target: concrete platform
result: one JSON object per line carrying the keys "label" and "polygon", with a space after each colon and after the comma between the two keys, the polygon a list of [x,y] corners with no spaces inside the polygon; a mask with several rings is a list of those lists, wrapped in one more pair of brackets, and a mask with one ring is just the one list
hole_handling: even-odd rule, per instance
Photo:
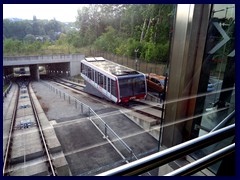
{"label": "concrete platform", "polygon": [[39,158],[31,161],[26,161],[22,163],[20,163],[16,165],[12,166],[12,169],[11,176],[45,176],[49,175],[46,164],[46,159],[44,158]]}
{"label": "concrete platform", "polygon": [[17,129],[15,130],[20,129],[24,127],[21,127],[21,123],[23,125],[24,122],[29,122],[31,123],[31,127],[34,126],[36,126],[36,123],[35,118],[33,114],[29,114],[31,115],[21,116],[16,118],[15,123],[15,127],[13,128]]}
{"label": "concrete platform", "polygon": [[157,120],[155,119],[153,119],[145,115],[143,115],[133,111],[122,111],[126,116],[138,125],[144,129],[144,130],[149,131],[151,127],[152,126],[157,124]]}
{"label": "concrete platform", "polygon": [[[99,169],[94,173],[102,172],[103,168],[100,167],[105,167],[116,162],[121,161],[122,163],[122,158],[113,148],[108,142],[96,128],[88,119],[79,119],[78,123],[75,119],[74,123],[60,123],[56,124],[55,129],[56,133],[63,148],[63,151],[68,162],[73,175],[79,175],[84,173],[88,173],[96,169]],[[112,166],[109,167],[111,170]]]}
{"label": "concrete platform", "polygon": [[40,137],[39,138],[39,133],[37,127],[33,127],[31,128],[23,129],[15,131],[14,134],[12,150],[11,159],[12,163],[19,163],[24,161],[24,158],[26,161],[31,160],[40,157],[43,155],[43,150]]}
{"label": "concrete platform", "polygon": [[[74,103],[69,104],[67,100],[65,102],[58,95],[51,91],[48,93],[42,93],[50,89],[39,83],[34,83],[34,90],[36,87],[37,95],[41,97],[41,103],[47,103],[51,99],[47,115],[52,117],[51,120],[58,138],[61,144],[65,155],[73,175],[94,175],[116,167],[125,163],[125,161],[103,136],[91,122],[86,118],[71,118],[79,111],[74,107]],[[89,96],[77,94],[71,91],[58,86],[58,88],[77,98],[90,106],[111,128],[115,127],[114,131],[123,139],[127,141],[128,146],[130,146],[134,149],[134,153],[140,158],[152,153],[157,150],[157,141],[141,128],[120,112],[121,107],[112,104],[112,105],[105,102],[101,102],[101,99],[90,99]],[[126,158],[130,156],[129,152],[124,152],[121,146],[118,146],[118,149]],[[59,119],[59,114],[65,112],[64,117],[68,117],[70,118]],[[156,176],[157,171],[155,171]]]}
{"label": "concrete platform", "polygon": [[[124,114],[131,120],[139,126],[145,131],[147,132],[158,141],[159,139],[159,133],[160,129],[159,120],[157,120],[142,114],[140,114],[131,110],[122,109],[121,112]],[[145,100],[144,99],[144,103],[149,105],[149,107],[143,106],[135,106],[134,109],[149,113],[154,115],[158,117],[161,117],[162,112],[159,110],[157,110],[150,107],[157,107],[161,108],[162,106],[163,105],[158,103]]]}
{"label": "concrete platform", "polygon": [[[19,107],[23,105],[31,105],[29,97],[25,97],[23,98],[19,98],[18,109],[13,140],[12,152],[11,157],[11,167],[15,170],[10,174],[13,176],[19,176],[28,175],[26,176],[39,175],[44,176],[48,174],[44,152],[39,134],[39,132],[33,113],[32,108],[28,107],[20,109]],[[43,128],[44,133],[51,156],[54,157],[53,162],[59,175],[71,175],[68,164],[62,151],[61,145],[58,140],[52,126],[48,120],[44,112],[39,103],[37,98],[34,94],[32,89],[30,87],[30,92],[33,96],[33,100],[37,107],[37,112],[39,112],[39,119]],[[10,124],[12,117],[14,105],[14,101],[17,99],[16,94],[17,85],[13,85],[13,92],[10,97],[5,99],[4,112],[4,133],[3,138],[4,142],[4,146],[3,148],[5,153],[5,145],[7,140]],[[27,96],[27,88],[20,88],[20,96]],[[28,121],[33,122],[28,128],[21,126],[21,123]]]}
{"label": "concrete platform", "polygon": [[30,106],[29,107],[21,109],[19,107],[22,105],[27,105],[23,103],[19,103],[18,105],[18,109],[16,117],[17,117],[17,118],[26,116],[31,115],[33,115],[33,110],[32,112],[31,104],[26,104]]}
{"label": "concrete platform", "polygon": [[54,165],[58,168],[56,173],[58,174],[67,175],[67,176],[72,174],[71,173],[68,165],[64,155],[63,156],[62,147],[56,135],[52,125],[51,124],[44,112],[32,88],[30,88],[30,92],[34,101],[35,106],[38,113],[39,120],[40,120],[44,135],[46,139],[47,144],[50,152],[54,158]]}
{"label": "concrete platform", "polygon": [[64,154],[63,154],[62,150],[61,152],[55,153],[54,153],[52,157],[53,159],[53,163],[58,177],[59,176],[72,176],[72,174],[69,168],[69,166]]}

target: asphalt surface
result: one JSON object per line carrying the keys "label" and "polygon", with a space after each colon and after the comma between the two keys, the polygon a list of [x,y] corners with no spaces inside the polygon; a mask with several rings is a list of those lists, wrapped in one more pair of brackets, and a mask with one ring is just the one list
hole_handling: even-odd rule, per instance
{"label": "asphalt surface", "polygon": [[[120,165],[125,164],[123,157],[119,154],[121,154],[126,158],[130,157],[124,148],[119,146],[120,142],[118,140],[114,143],[118,149],[118,153],[109,142],[104,138],[102,133],[96,128],[90,120],[77,109],[75,108],[74,103],[70,104],[58,95],[51,91],[44,85],[39,82],[33,82],[33,88],[36,94],[39,98],[40,103],[45,107],[45,112],[48,118],[53,125],[57,136],[69,165],[71,171],[74,176],[82,175],[86,176],[93,175],[109,170]],[[125,116],[116,108],[109,104],[94,100],[86,96],[81,96],[71,91],[58,86],[58,88],[76,97],[92,108],[108,125],[133,151],[137,158],[144,157],[157,151],[158,142],[154,138]],[[109,139],[114,138],[112,133],[108,130]],[[157,169],[151,172],[153,175],[157,175]]]}

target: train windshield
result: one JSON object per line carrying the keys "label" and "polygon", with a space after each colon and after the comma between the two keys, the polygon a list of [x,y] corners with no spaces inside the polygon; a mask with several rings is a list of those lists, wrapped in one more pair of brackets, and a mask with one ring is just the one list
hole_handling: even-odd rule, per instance
{"label": "train windshield", "polygon": [[119,80],[120,94],[120,98],[124,97],[135,96],[137,95],[146,93],[145,80],[144,76],[140,76],[136,77],[130,77],[120,78]]}

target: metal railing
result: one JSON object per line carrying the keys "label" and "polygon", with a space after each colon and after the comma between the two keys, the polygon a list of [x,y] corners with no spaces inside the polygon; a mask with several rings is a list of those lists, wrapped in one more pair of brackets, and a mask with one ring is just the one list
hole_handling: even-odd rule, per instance
{"label": "metal railing", "polygon": [[51,59],[54,60],[58,59],[65,60],[77,59],[81,58],[81,60],[84,55],[80,54],[59,54],[57,55],[46,55],[30,56],[20,56],[14,57],[16,56],[3,57],[3,61],[8,61],[25,60],[47,60]]}
{"label": "metal railing", "polygon": [[12,82],[10,82],[10,84],[7,89],[3,92],[3,101],[4,103],[4,98],[8,96],[7,95],[10,91],[12,86]]}
{"label": "metal railing", "polygon": [[[172,147],[162,151],[143,158],[130,163],[105,172],[97,175],[100,176],[111,176],[116,175],[120,176],[135,175],[139,175],[155,168],[157,168],[170,162],[189,154],[204,147],[206,147],[213,144],[214,143],[224,139],[231,136],[235,135],[235,124],[233,124],[223,128],[207,134],[191,140],[178,145]],[[232,145],[229,151],[232,151]]]}
{"label": "metal railing", "polygon": [[217,151],[208,155],[193,162],[176,170],[165,175],[163,176],[182,176],[191,175],[201,170],[210,166],[210,165],[215,163],[229,155],[235,152],[235,143],[234,143]]}
{"label": "metal railing", "polygon": [[[7,175],[7,167],[9,163],[8,159],[9,159],[10,154],[12,150],[12,148],[10,148],[10,147],[12,143],[12,137],[13,139],[12,135],[14,130],[15,122],[16,122],[15,120],[17,115],[18,99],[16,99],[15,102],[13,111],[10,124],[10,128],[9,128],[7,140],[6,145],[4,157],[3,174],[4,176]],[[17,87],[17,92],[16,97],[19,97],[19,87]]]}
{"label": "metal railing", "polygon": [[216,131],[216,130],[221,128],[234,117],[235,117],[235,110],[229,114],[226,118],[223,118],[225,119],[221,121],[218,125],[213,128],[210,132]]}
{"label": "metal railing", "polygon": [[96,114],[94,110],[90,107],[74,97],[62,91],[50,84],[46,82],[42,81],[50,90],[54,92],[58,95],[65,100],[66,100],[70,103],[69,104],[73,103],[75,104],[75,108],[80,108],[82,114],[89,118],[89,119],[97,128],[103,134],[103,138],[105,138],[111,142],[115,147],[114,148],[118,150],[124,155],[126,163],[127,162],[134,159],[133,158],[137,159],[132,150],[113,130],[106,124],[100,116]]}

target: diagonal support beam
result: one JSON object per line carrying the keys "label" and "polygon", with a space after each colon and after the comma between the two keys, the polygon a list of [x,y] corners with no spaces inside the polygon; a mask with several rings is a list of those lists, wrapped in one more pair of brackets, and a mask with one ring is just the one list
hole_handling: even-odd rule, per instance
{"label": "diagonal support beam", "polygon": [[224,39],[220,42],[209,51],[209,54],[213,54],[218,50],[225,44],[230,40],[229,36],[228,36],[221,26],[220,27],[219,23],[215,22],[213,22],[213,24],[222,36],[223,38]]}

